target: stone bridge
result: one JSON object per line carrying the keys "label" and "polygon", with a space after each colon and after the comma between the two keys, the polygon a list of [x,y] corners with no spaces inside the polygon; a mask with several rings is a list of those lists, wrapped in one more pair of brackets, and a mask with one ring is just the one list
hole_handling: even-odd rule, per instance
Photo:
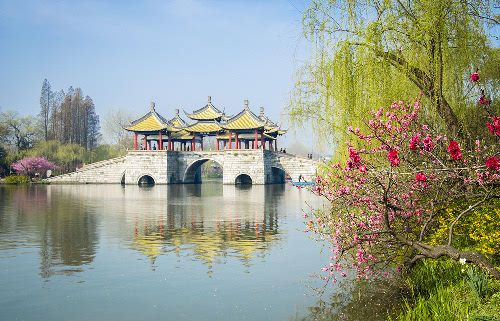
{"label": "stone bridge", "polygon": [[310,182],[316,172],[319,162],[300,156],[267,150],[257,149],[239,149],[237,150],[213,151],[197,151],[131,150],[125,156],[87,165],[77,171],[47,179],[51,183],[78,183],[139,184],[139,182],[148,182],[158,184],[197,183],[201,182],[201,165],[210,160],[219,164],[223,171],[223,184],[230,184],[244,183],[261,184],[285,183],[285,172],[289,174],[293,181],[297,181],[300,174]]}

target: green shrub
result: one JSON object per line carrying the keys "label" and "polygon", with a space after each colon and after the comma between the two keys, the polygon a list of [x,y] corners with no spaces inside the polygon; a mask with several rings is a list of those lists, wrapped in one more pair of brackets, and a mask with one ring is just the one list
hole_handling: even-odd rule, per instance
{"label": "green shrub", "polygon": [[5,180],[7,184],[27,184],[28,182],[28,178],[29,177],[25,176],[12,175],[7,177],[6,178]]}

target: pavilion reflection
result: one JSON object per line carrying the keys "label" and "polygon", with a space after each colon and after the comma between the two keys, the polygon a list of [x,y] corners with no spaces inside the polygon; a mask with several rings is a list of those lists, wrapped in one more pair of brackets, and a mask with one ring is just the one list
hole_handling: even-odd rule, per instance
{"label": "pavilion reflection", "polygon": [[266,199],[266,195],[276,195],[275,189],[265,186],[253,186],[249,188],[235,188],[235,186],[214,186],[210,189],[204,189],[203,185],[194,185],[177,186],[168,190],[167,194],[169,199],[166,208],[166,215],[154,215],[150,213],[135,216],[133,235],[130,240],[130,247],[139,251],[150,259],[152,269],[155,269],[156,259],[162,255],[173,255],[191,260],[198,261],[207,266],[209,275],[214,265],[226,263],[228,259],[235,258],[241,262],[243,266],[250,267],[254,258],[264,259],[269,248],[283,241],[279,233],[276,207],[270,206]]}
{"label": "pavilion reflection", "polygon": [[[257,258],[261,261],[265,259],[268,249],[282,242],[284,236],[280,234],[277,214],[280,196],[284,191],[283,185],[268,185],[240,186],[206,183],[193,185],[172,185],[147,187],[107,185],[55,185],[47,187],[48,192],[60,199],[71,200],[95,215],[108,236],[121,241],[129,248],[142,254],[150,261],[151,269],[156,269],[159,256],[169,256],[182,257],[186,260],[198,261],[207,266],[208,272],[217,264],[224,264],[231,259],[238,259],[245,268],[252,266],[252,260]],[[71,229],[76,230],[82,228],[75,225]]]}

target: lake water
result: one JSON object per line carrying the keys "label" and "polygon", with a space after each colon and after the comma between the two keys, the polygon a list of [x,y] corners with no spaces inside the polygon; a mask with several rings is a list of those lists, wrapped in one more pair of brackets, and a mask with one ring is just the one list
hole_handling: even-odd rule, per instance
{"label": "lake water", "polygon": [[320,253],[321,245],[303,233],[303,211],[307,204],[320,207],[321,200],[306,191],[287,185],[245,186],[227,186],[214,181],[196,185],[176,185],[145,187],[112,185],[45,185],[25,187],[0,186],[0,320],[296,320],[337,319],[341,310],[345,310],[342,319],[361,320],[351,295],[343,292],[341,307],[320,301],[307,286],[321,286],[323,281],[308,276],[328,264],[326,252]]}
{"label": "lake water", "polygon": [[314,306],[318,300],[306,286],[313,280],[308,276],[326,264],[319,245],[303,234],[302,213],[306,201],[317,205],[320,201],[306,191],[283,185],[251,186],[228,186],[213,181],[197,185],[175,185],[146,187],[111,185],[59,185],[20,187],[0,186],[0,309],[3,320],[278,320],[295,319],[307,313],[307,307]]}

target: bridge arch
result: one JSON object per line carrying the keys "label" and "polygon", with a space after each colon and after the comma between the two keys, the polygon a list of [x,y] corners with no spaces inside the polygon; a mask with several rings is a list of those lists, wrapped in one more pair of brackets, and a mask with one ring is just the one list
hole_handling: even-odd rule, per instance
{"label": "bridge arch", "polygon": [[252,179],[251,175],[250,175],[246,173],[240,173],[235,176],[235,180],[234,183],[237,184],[251,184],[253,183],[253,179]]}
{"label": "bridge arch", "polygon": [[268,183],[275,184],[284,184],[285,182],[286,171],[285,170],[282,166],[271,166],[271,170],[270,173],[266,179],[267,184]]}
{"label": "bridge arch", "polygon": [[223,164],[218,160],[213,158],[203,158],[201,159],[195,160],[195,161],[188,165],[184,173],[183,178],[183,183],[201,183],[201,166],[208,161],[212,161],[220,165],[221,168],[223,168]]}
{"label": "bridge arch", "polygon": [[153,175],[149,173],[141,173],[138,177],[137,181],[137,185],[152,185],[156,184],[157,181]]}

